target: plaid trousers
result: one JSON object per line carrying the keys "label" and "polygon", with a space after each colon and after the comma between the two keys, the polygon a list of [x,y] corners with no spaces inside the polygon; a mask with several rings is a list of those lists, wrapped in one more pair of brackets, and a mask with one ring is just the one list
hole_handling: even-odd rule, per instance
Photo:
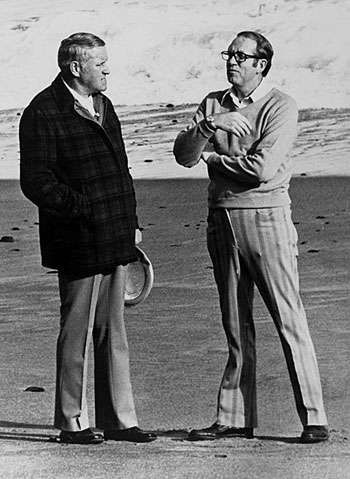
{"label": "plaid trousers", "polygon": [[253,317],[253,296],[255,283],[275,323],[282,345],[294,394],[298,414],[303,426],[310,425],[326,425],[327,421],[324,409],[320,379],[316,356],[299,292],[299,280],[297,266],[297,233],[291,219],[290,206],[256,209],[210,209],[208,218],[207,241],[208,248],[214,267],[214,274],[219,293],[223,325],[227,337],[229,356],[222,380],[218,397],[217,423],[234,427],[257,427],[256,380],[256,356],[255,331]]}

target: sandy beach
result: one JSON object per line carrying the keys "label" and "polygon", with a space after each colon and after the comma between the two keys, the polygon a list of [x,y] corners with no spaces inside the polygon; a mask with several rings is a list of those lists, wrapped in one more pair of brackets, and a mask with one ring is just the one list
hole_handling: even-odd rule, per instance
{"label": "sandy beach", "polygon": [[[293,203],[293,217],[299,236],[299,263],[301,292],[318,358],[331,434],[328,443],[304,446],[298,443],[301,427],[296,413],[282,350],[271,319],[258,293],[254,302],[258,348],[258,400],[259,426],[254,440],[236,439],[197,443],[187,441],[188,429],[211,424],[215,417],[216,395],[226,359],[226,344],[220,321],[218,299],[205,238],[207,181],[204,167],[188,170],[176,165],[171,152],[176,133],[190,121],[194,105],[173,106],[164,104],[139,107],[118,107],[135,183],[140,223],[143,229],[143,248],[154,264],[155,282],[151,294],[143,304],[127,310],[127,325],[131,354],[132,378],[140,426],[159,432],[159,440],[149,445],[107,442],[98,446],[67,446],[48,442],[49,437],[57,432],[52,428],[55,379],[55,348],[58,329],[57,273],[40,267],[36,208],[23,197],[19,187],[17,131],[21,110],[0,111],[1,137],[0,179],[0,195],[0,255],[1,359],[0,477],[12,479],[45,478],[79,479],[102,478],[144,479],[173,478],[223,479],[297,479],[301,478],[345,479],[350,477],[350,372],[350,327],[349,322],[350,300],[350,159],[349,154],[350,110],[301,110],[299,120],[300,132],[294,152],[295,168],[290,190]],[[90,380],[89,401],[93,410],[92,384]]]}

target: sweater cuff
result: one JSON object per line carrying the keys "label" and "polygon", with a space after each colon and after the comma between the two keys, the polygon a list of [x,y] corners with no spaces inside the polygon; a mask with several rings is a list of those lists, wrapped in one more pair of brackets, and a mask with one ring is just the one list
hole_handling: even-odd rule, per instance
{"label": "sweater cuff", "polygon": [[206,121],[205,118],[198,123],[198,127],[203,135],[207,138],[210,138],[215,134],[216,130],[210,127]]}

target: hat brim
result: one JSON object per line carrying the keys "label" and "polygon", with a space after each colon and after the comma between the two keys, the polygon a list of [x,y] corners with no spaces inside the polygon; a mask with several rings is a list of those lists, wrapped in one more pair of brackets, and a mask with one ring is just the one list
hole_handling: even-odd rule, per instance
{"label": "hat brim", "polygon": [[152,288],[154,275],[151,262],[144,252],[138,247],[136,249],[138,258],[137,262],[129,263],[127,267],[125,286],[125,306],[134,306],[139,304],[147,298]]}

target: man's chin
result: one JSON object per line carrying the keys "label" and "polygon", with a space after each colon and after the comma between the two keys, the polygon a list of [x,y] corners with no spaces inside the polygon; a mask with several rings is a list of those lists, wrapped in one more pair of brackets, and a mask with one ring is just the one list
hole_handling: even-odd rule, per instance
{"label": "man's chin", "polygon": [[239,84],[239,82],[236,76],[232,75],[229,75],[227,78],[228,82],[232,85],[234,86]]}
{"label": "man's chin", "polygon": [[107,85],[101,87],[94,93],[99,93],[103,92],[107,90]]}

